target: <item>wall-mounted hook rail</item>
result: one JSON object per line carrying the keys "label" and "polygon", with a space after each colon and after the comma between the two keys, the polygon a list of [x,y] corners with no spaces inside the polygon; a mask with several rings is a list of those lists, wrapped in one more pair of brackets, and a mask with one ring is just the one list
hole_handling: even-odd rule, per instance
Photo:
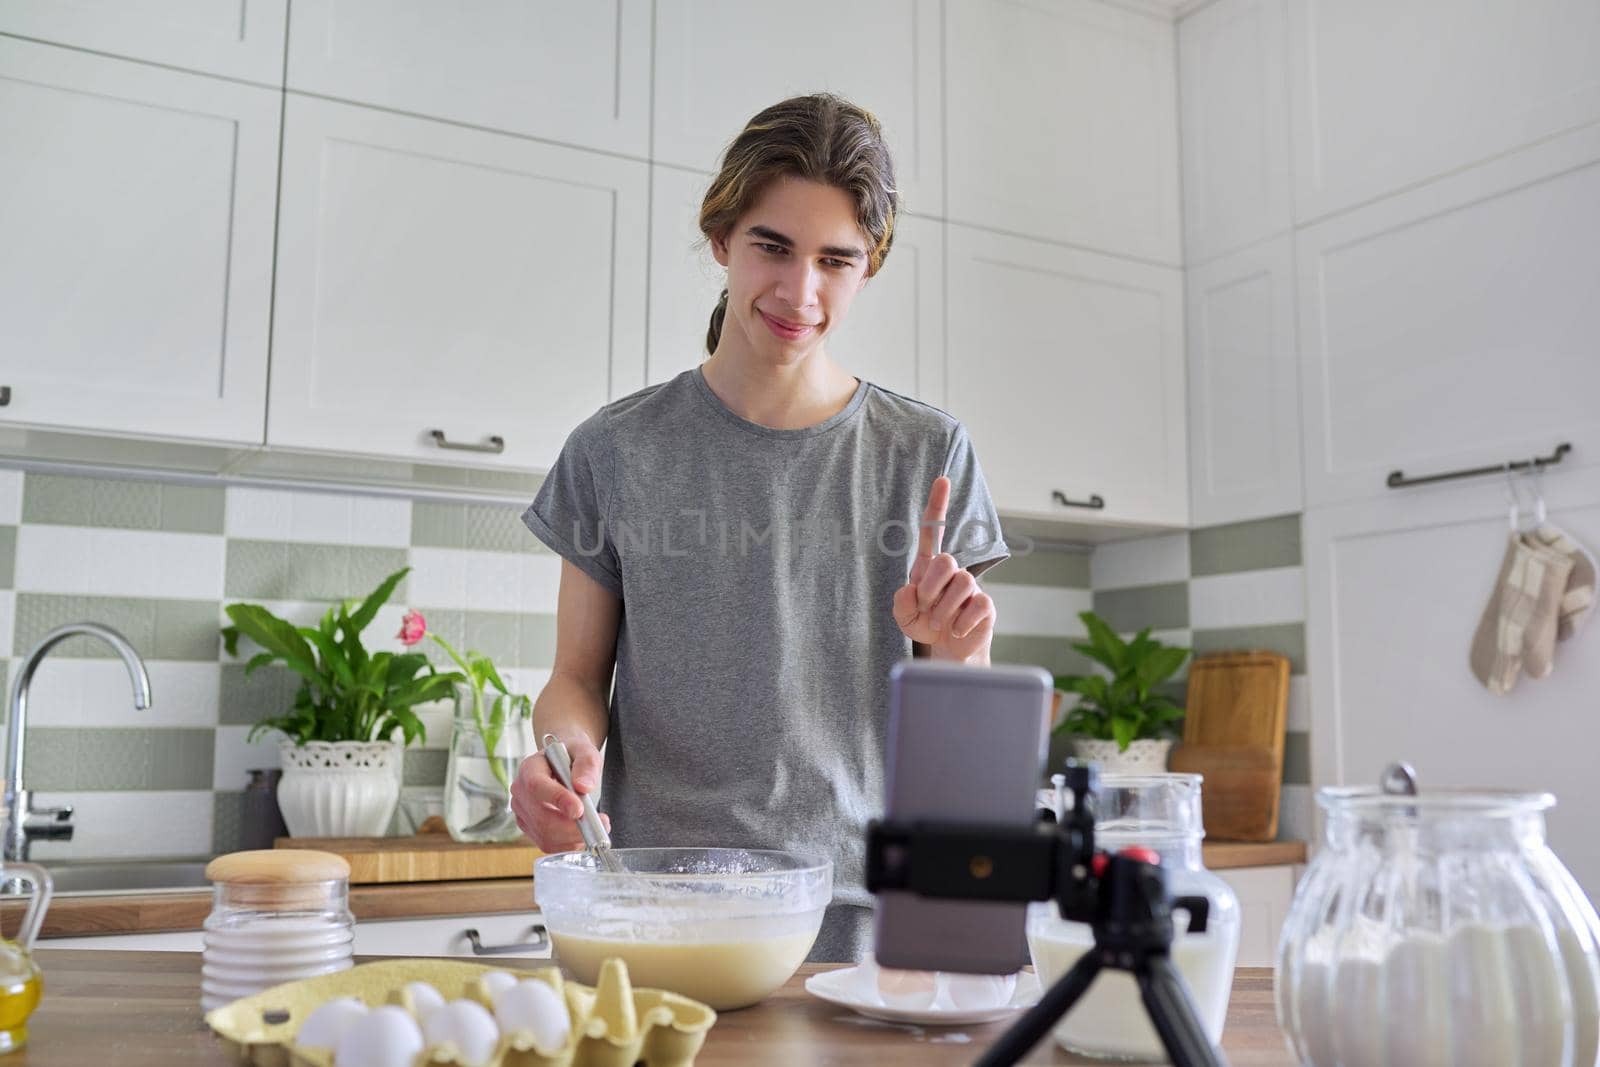
{"label": "wall-mounted hook rail", "polygon": [[1512,461],[1508,463],[1416,477],[1409,477],[1399,470],[1391,471],[1386,480],[1387,488],[1402,488],[1450,480],[1494,474],[1558,464],[1572,451],[1572,444],[1565,442],[1558,444],[1551,455],[1527,460]]}

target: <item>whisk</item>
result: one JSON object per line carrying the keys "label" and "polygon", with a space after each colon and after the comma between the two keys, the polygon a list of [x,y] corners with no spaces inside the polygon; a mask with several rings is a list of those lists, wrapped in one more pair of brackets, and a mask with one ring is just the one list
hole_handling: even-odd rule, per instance
{"label": "whisk", "polygon": [[[604,871],[623,874],[625,868],[612,852],[609,838],[590,795],[580,795],[583,811],[576,821],[581,835],[589,852]],[[569,790],[576,792],[573,785],[570,755],[565,745],[553,735],[547,734],[543,739],[543,753],[559,781]]]}

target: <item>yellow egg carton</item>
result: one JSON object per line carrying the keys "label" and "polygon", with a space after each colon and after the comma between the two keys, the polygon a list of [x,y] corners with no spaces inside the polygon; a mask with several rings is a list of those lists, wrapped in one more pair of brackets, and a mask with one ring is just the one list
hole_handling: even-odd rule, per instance
{"label": "yellow egg carton", "polygon": [[[204,1019],[236,1060],[259,1067],[333,1067],[332,1051],[297,1047],[293,1042],[304,1021],[321,1003],[351,995],[374,1007],[392,1003],[416,1015],[406,984],[426,981],[448,1001],[467,998],[493,1009],[482,977],[495,970],[548,983],[565,1002],[571,1026],[565,1046],[552,1052],[539,1049],[528,1032],[502,1033],[496,1051],[484,1067],[630,1067],[641,1062],[649,1067],[689,1067],[717,1018],[715,1011],[698,1001],[667,991],[632,987],[622,959],[606,959],[596,988],[566,980],[556,966],[522,971],[445,959],[404,959],[362,964],[342,972],[282,984],[208,1012]],[[423,1050],[410,1067],[441,1067],[463,1064],[453,1044]]]}

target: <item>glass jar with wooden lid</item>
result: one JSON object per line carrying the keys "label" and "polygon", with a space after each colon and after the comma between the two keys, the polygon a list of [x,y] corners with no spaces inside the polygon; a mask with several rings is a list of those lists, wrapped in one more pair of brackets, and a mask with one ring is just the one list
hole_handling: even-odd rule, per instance
{"label": "glass jar with wooden lid", "polygon": [[206,876],[214,882],[214,907],[205,921],[201,1004],[206,1011],[282,983],[348,969],[352,964],[354,918],[349,908],[349,864],[342,856],[313,850],[281,849],[239,852],[218,857],[207,866]]}

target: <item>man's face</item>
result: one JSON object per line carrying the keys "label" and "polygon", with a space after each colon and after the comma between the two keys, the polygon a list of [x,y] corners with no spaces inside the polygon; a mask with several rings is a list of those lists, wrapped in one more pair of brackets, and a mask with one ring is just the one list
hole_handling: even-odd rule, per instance
{"label": "man's face", "polygon": [[716,262],[728,268],[729,299],[722,335],[773,362],[792,364],[814,349],[845,315],[867,278],[867,240],[856,221],[853,201],[843,189],[787,176],[774,182],[723,240],[711,240]]}

